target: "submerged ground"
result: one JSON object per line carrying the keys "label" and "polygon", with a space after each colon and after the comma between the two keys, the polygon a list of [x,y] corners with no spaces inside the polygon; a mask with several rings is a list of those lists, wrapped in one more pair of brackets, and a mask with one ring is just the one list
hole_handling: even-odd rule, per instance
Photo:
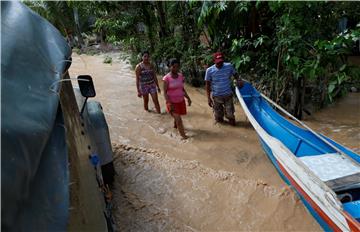
{"label": "submerged ground", "polygon": [[[115,165],[117,173],[114,194],[114,215],[118,229],[127,231],[180,230],[190,231],[205,230],[304,230],[322,230],[305,208],[297,196],[281,179],[261,148],[256,134],[246,118],[238,103],[236,107],[237,126],[234,128],[227,125],[214,124],[211,110],[208,106],[203,89],[186,87],[194,103],[188,110],[188,115],[183,118],[187,134],[191,137],[186,141],[181,141],[173,126],[171,117],[167,113],[159,114],[145,112],[142,107],[142,100],[136,96],[134,72],[126,62],[118,59],[119,54],[113,53],[113,64],[103,64],[104,56],[90,56],[73,54],[73,63],[70,69],[70,75],[89,74],[93,77],[97,94],[96,99],[101,102],[109,127],[114,150]],[[360,94],[355,92],[334,105],[305,120],[311,127],[360,153]],[[159,96],[162,111],[165,111],[163,94]]]}

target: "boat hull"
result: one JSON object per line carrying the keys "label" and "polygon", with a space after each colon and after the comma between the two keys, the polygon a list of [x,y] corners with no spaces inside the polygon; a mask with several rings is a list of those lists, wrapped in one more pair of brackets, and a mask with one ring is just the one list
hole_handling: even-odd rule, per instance
{"label": "boat hull", "polygon": [[[328,183],[327,180],[340,180],[336,178],[346,177],[353,182],[345,182],[352,185],[359,173],[359,156],[355,153],[326,137],[315,133],[310,129],[304,129],[296,126],[276,112],[268,103],[269,99],[259,93],[247,82],[241,90],[236,89],[236,93],[243,109],[248,119],[254,128],[258,135],[263,148],[280,175],[287,184],[293,187],[308,210],[313,216],[325,231],[360,231],[360,226],[357,220],[358,200],[351,200],[350,204],[341,203],[335,192],[330,186],[341,186],[335,184],[344,182],[335,182]],[[323,170],[332,170],[330,173],[326,172],[319,172]],[[347,165],[345,169],[340,165]],[[332,160],[329,164],[328,159]]]}
{"label": "boat hull", "polygon": [[332,230],[326,221],[316,212],[315,207],[311,205],[311,203],[300,193],[304,191],[302,190],[301,190],[292,185],[288,173],[285,173],[284,170],[274,156],[270,148],[260,136],[259,135],[259,139],[263,149],[274,166],[278,172],[280,176],[284,181],[287,185],[291,186],[296,192],[299,197],[307,209],[319,224],[324,230],[325,231],[332,231]]}

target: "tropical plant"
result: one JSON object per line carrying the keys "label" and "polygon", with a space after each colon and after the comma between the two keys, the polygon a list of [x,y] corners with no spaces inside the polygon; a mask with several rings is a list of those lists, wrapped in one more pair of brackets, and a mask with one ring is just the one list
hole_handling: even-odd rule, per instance
{"label": "tropical plant", "polygon": [[[129,2],[114,2],[110,1],[88,2],[67,1],[47,2],[43,1],[27,3],[61,30],[66,35],[67,30],[73,30],[77,33],[84,29],[83,24],[86,17],[92,16],[96,18],[95,26],[89,29],[100,35],[102,42],[119,44],[130,53],[130,61],[134,66],[139,60],[140,51],[149,50],[159,72],[163,72],[167,60],[172,57],[180,58],[187,81],[196,86],[202,86],[206,67],[212,64],[211,53],[221,50],[242,76],[251,81],[274,100],[288,109],[297,117],[301,119],[305,104],[311,101],[320,106],[331,102],[348,91],[350,83],[359,84],[359,68],[349,65],[347,59],[355,41],[359,39],[359,35],[360,5],[354,2],[290,2],[276,1],[272,2],[222,1],[173,1],[167,2],[151,1]],[[340,29],[347,23],[348,30]]]}

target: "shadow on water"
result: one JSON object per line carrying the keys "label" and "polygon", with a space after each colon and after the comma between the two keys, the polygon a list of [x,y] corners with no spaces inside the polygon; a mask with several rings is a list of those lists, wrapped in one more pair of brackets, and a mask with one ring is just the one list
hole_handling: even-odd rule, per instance
{"label": "shadow on water", "polygon": [[217,140],[221,139],[221,137],[218,133],[211,130],[201,129],[185,129],[187,134],[193,139],[199,141],[210,141]]}
{"label": "shadow on water", "polygon": [[237,127],[241,127],[247,129],[253,129],[253,127],[250,122],[250,120],[249,122],[246,118],[246,121],[237,121],[236,124]]}
{"label": "shadow on water", "polygon": [[242,121],[237,120],[236,122],[236,126],[232,126],[229,122],[225,120],[223,123],[215,123],[229,128],[233,128],[235,130],[238,128],[249,129],[253,129],[253,127],[250,122],[246,119],[245,121],[241,120]]}

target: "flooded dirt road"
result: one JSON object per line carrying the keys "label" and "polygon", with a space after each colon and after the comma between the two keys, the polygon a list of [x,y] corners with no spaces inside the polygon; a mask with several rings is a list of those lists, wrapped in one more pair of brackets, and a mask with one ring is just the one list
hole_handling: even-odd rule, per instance
{"label": "flooded dirt road", "polygon": [[318,132],[319,132],[349,148],[359,154],[360,152],[360,93],[349,93],[347,96],[341,99],[334,104],[318,112],[314,115],[307,118],[304,122],[306,123]]}
{"label": "flooded dirt road", "polygon": [[[130,69],[130,65],[119,59],[119,54],[112,54],[113,64],[103,64],[104,56],[90,56],[74,54],[70,74],[74,76],[81,74],[90,74],[93,78],[97,94],[96,99],[102,104],[109,127],[114,149],[115,163],[117,174],[114,193],[114,214],[118,229],[127,231],[182,230],[189,231],[230,230],[234,231],[245,230],[274,230],[278,231],[301,230],[321,230],[318,224],[307,211],[295,193],[285,185],[261,148],[254,130],[246,119],[240,105],[236,105],[237,127],[215,124],[203,90],[187,87],[188,92],[194,102],[188,109],[188,114],[183,118],[186,132],[191,137],[185,141],[181,140],[176,130],[172,128],[173,122],[170,115],[164,113],[160,115],[143,111],[142,100],[136,96],[134,71]],[[316,129],[355,150],[360,148],[358,141],[360,130],[359,121],[360,115],[356,116],[342,120],[330,117],[330,113],[318,114],[307,121]],[[163,94],[159,96],[162,111],[165,111]],[[354,100],[359,110],[360,103]],[[150,108],[155,108],[150,101]],[[337,114],[340,119],[344,114]],[[355,98],[360,99],[358,94]]]}

